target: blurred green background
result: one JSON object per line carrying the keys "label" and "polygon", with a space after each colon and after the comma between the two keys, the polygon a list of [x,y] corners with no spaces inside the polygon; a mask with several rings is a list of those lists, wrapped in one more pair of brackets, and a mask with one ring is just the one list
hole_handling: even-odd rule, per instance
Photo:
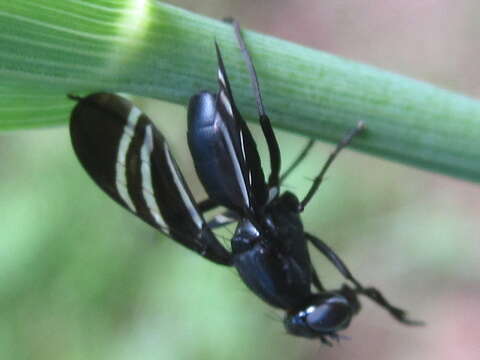
{"label": "blurred green background", "polygon": [[[397,359],[478,359],[480,352],[480,250],[478,217],[480,194],[478,185],[398,165],[346,150],[339,158],[304,215],[305,227],[334,247],[362,282],[378,286],[393,303],[409,310],[413,317],[427,321],[426,328],[407,328],[393,321],[384,311],[364,300],[364,309],[343,334],[351,338],[332,348],[286,335],[281,322],[282,313],[268,307],[245,288],[234,271],[210,263],[165,238],[115,204],[92,183],[73,155],[67,127],[0,134],[0,218],[0,359]],[[208,0],[202,1],[171,1],[171,3],[217,18],[234,15],[243,26],[427,81],[478,98],[480,77],[478,40],[480,5],[476,0],[385,1],[294,1]],[[186,108],[138,98],[138,104],[154,119],[170,141],[180,165],[200,200],[202,191],[195,177],[185,142]],[[318,143],[306,161],[287,182],[285,187],[303,195],[333,146]],[[306,139],[278,132],[285,165],[300,150]],[[312,254],[323,281],[331,287],[338,287],[342,280],[321,255]],[[263,155],[266,150],[257,126],[252,126]]]}

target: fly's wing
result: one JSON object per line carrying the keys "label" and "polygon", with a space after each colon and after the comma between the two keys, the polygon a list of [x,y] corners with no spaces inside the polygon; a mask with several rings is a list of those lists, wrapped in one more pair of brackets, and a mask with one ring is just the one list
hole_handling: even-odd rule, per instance
{"label": "fly's wing", "polygon": [[197,207],[196,203],[170,151],[166,141],[147,116],[127,100],[116,95],[107,93],[97,93],[84,98],[80,98],[71,115],[70,132],[74,150],[82,165],[99,187],[121,205],[155,228],[167,234],[173,239],[213,261],[222,264],[230,264],[230,255],[214,236]]}
{"label": "fly's wing", "polygon": [[267,201],[268,193],[262,168],[260,159],[254,139],[249,130],[245,121],[236,107],[221,53],[217,43],[215,43],[218,65],[218,78],[219,90],[217,94],[217,109],[225,115],[224,120],[229,131],[229,135],[237,146],[236,152],[243,172],[243,176],[249,195],[251,206],[254,210],[265,205]]}
{"label": "fly's wing", "polygon": [[201,181],[210,197],[222,205],[247,216],[255,213],[265,205],[267,200],[267,189],[256,144],[246,124],[236,107],[221,54],[217,44],[215,43],[217,52],[218,64],[218,78],[219,90],[216,95],[206,92],[199,93],[190,99],[188,119],[189,125],[188,140],[195,166]]}

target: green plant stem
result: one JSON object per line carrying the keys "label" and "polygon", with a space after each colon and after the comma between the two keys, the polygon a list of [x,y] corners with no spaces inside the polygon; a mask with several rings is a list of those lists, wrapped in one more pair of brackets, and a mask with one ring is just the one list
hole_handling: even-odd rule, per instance
{"label": "green plant stem", "polygon": [[[220,44],[239,108],[248,120],[256,120],[255,104],[246,69],[229,25],[155,1],[71,0],[18,0],[1,2],[0,11],[0,129],[15,129],[67,123],[71,107],[64,94],[103,91],[122,92],[156,98],[185,105],[191,95],[203,89],[216,91],[216,61],[214,49],[214,38]],[[475,181],[480,181],[480,103],[475,100],[420,82],[257,33],[245,31],[245,38],[257,68],[266,108],[275,126],[310,137],[335,142],[361,119],[367,124],[367,131],[351,146],[366,152],[419,167]]]}

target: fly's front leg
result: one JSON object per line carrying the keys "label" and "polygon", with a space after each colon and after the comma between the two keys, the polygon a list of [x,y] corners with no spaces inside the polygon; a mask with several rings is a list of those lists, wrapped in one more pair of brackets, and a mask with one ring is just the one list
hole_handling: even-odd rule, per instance
{"label": "fly's front leg", "polygon": [[306,232],[305,234],[306,239],[312,243],[337,269],[345,278],[349,280],[358,288],[363,288],[361,284],[355,279],[347,267],[344,263],[332,249],[324,242],[320,239]]}
{"label": "fly's front leg", "polygon": [[356,289],[359,293],[364,295],[369,298],[380,306],[384,308],[396,319],[400,322],[408,325],[421,326],[426,324],[422,321],[409,319],[406,311],[396,307],[390,304],[381,293],[380,291],[373,287],[366,287],[368,288]]}
{"label": "fly's front leg", "polygon": [[354,291],[367,297],[386,310],[397,320],[402,323],[409,325],[423,325],[423,322],[409,319],[407,315],[406,311],[396,307],[389,303],[379,290],[373,287],[364,287],[352,274],[345,264],[339,257],[328,245],[318,238],[310,234],[305,233],[306,238],[331,262],[344,277],[355,285]]}

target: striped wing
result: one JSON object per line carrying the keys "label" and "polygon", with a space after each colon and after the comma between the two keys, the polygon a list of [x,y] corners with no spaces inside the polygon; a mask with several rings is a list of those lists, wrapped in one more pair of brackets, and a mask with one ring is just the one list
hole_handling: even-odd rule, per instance
{"label": "striped wing", "polygon": [[107,93],[96,93],[79,100],[71,115],[70,130],[73,147],[78,158],[85,169],[96,183],[117,202],[152,226],[168,235],[185,246],[218,263],[225,264],[230,263],[230,255],[214,236],[197,207],[194,199],[170,151],[166,141],[147,116],[127,100],[116,95]]}

